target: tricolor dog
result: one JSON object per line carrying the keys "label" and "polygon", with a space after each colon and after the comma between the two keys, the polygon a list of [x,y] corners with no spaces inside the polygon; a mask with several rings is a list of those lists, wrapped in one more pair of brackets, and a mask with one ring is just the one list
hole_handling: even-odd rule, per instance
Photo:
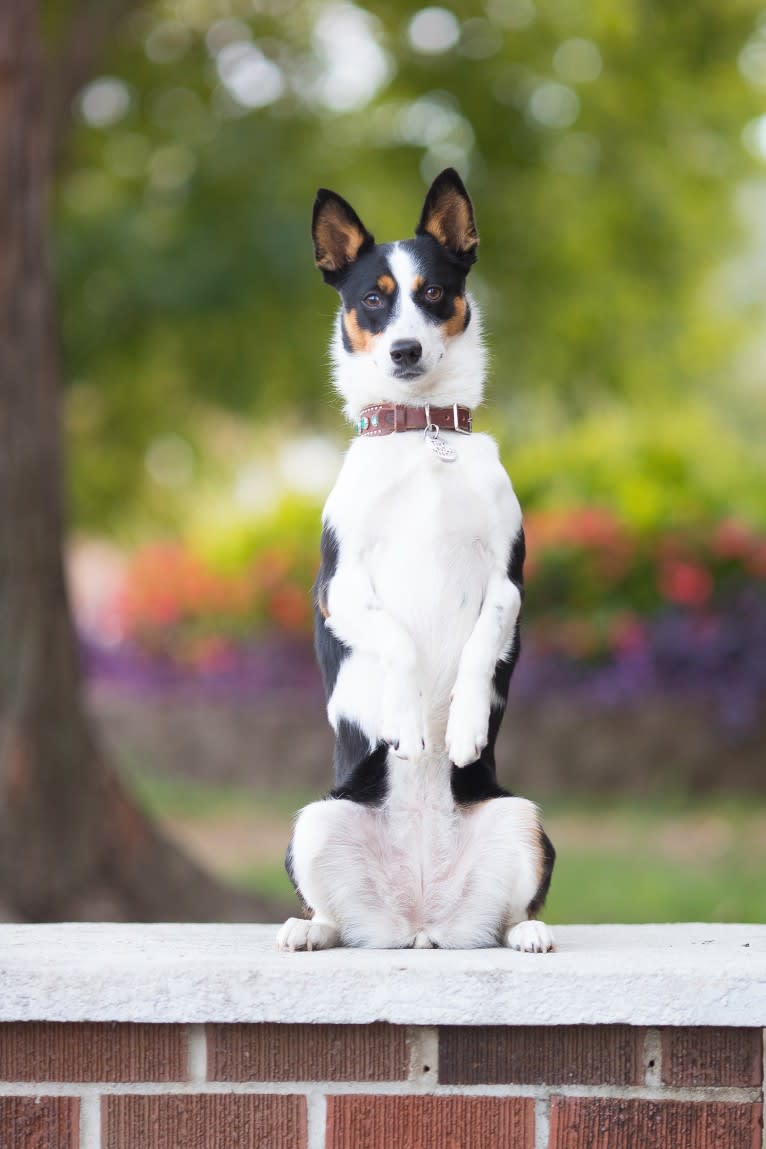
{"label": "tricolor dog", "polygon": [[324,509],[321,564],[314,590],[317,652],[335,736],[335,788],[324,798],[299,811],[286,863],[309,917],[288,919],[277,935],[279,949],[310,950],[336,946],[444,948],[503,946],[540,953],[554,948],[550,930],[536,918],[548,891],[555,854],[534,805],[497,785],[494,749],[518,652],[525,548],[520,507],[492,437],[472,432],[472,412],[482,401],[486,359],[476,305],[464,288],[479,242],[471,202],[458,174],[448,168],[429,189],[414,239],[378,245],[348,202],[329,190],[320,190],[314,206],[313,235],[316,265],[341,298],[332,344],[334,382],[357,433]]}

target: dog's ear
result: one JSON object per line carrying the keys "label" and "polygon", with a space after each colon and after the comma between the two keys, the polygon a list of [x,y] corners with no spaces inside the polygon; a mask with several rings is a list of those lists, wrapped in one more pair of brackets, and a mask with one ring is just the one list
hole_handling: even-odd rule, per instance
{"label": "dog's ear", "polygon": [[374,244],[374,237],[367,230],[351,206],[342,197],[322,187],[317,194],[313,211],[312,232],[316,265],[322,273],[326,282],[336,287],[349,265]]}
{"label": "dog's ear", "polygon": [[479,239],[472,204],[461,178],[453,168],[447,168],[436,177],[427,194],[416,235],[430,235],[468,267],[475,261]]}

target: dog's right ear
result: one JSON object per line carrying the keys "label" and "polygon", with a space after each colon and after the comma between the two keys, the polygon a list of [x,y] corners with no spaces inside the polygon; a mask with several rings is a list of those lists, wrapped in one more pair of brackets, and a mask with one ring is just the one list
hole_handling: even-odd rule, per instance
{"label": "dog's right ear", "polygon": [[374,245],[374,237],[367,230],[353,209],[342,197],[322,187],[317,194],[313,211],[312,232],[316,265],[322,273],[326,282],[336,287],[347,268],[364,252]]}

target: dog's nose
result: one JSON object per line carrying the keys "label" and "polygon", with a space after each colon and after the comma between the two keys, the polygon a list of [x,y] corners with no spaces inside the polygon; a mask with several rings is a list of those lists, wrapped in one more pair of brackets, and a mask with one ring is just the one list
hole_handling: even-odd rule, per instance
{"label": "dog's nose", "polygon": [[396,366],[407,367],[414,367],[418,363],[422,356],[422,347],[419,341],[412,339],[403,339],[394,341],[391,345],[390,352],[391,359]]}

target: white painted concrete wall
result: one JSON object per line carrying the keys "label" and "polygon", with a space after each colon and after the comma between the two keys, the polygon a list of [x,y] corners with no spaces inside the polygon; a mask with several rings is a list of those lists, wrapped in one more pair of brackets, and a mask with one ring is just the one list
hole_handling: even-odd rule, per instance
{"label": "white painted concrete wall", "polygon": [[311,1022],[364,1023],[380,1020],[409,1025],[488,1024],[528,1025],[622,1023],[645,1026],[766,1026],[766,925],[681,924],[634,926],[561,926],[556,929],[558,952],[547,955],[522,954],[500,949],[469,951],[369,951],[340,949],[317,953],[278,953],[273,947],[275,925],[129,924],[0,925],[0,1021],[35,1020],[185,1022]]}

